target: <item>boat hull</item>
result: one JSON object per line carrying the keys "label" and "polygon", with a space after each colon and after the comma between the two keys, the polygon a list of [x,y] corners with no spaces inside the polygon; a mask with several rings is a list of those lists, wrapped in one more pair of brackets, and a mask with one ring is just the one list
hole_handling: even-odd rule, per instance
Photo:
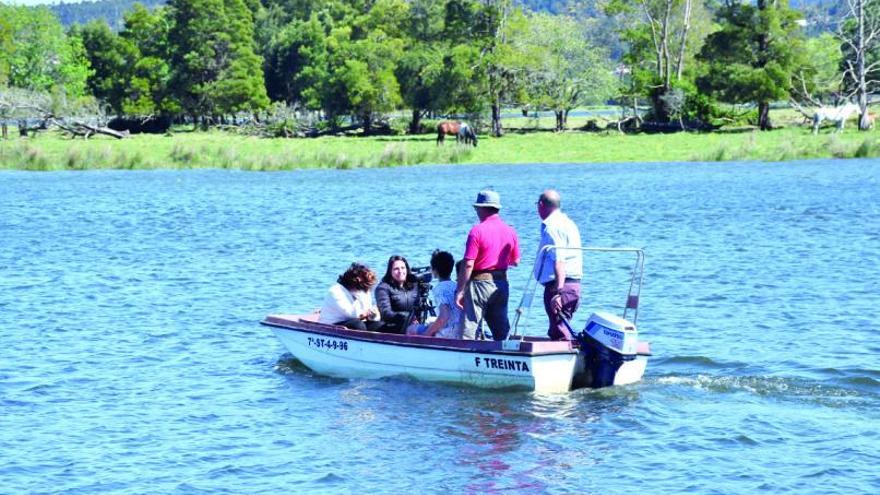
{"label": "boat hull", "polygon": [[[312,322],[302,317],[278,315],[269,317],[261,323],[271,327],[275,335],[294,357],[316,373],[332,377],[373,379],[396,376],[406,376],[425,381],[454,383],[494,389],[522,389],[545,393],[560,393],[570,391],[582,360],[580,353],[570,343],[537,339],[512,340],[503,342],[454,340],[428,337],[379,334]],[[645,365],[637,366],[617,374],[623,384],[639,380]]]}

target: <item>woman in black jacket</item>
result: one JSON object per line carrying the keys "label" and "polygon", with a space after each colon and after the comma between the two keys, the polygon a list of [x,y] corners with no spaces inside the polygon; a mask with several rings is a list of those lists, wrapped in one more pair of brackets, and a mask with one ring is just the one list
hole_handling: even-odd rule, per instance
{"label": "woman in black jacket", "polygon": [[418,301],[418,291],[416,278],[410,272],[409,264],[404,257],[396,255],[389,258],[386,272],[381,283],[375,288],[375,301],[378,308],[383,325],[378,331],[389,333],[403,334],[410,323],[412,318],[412,311]]}

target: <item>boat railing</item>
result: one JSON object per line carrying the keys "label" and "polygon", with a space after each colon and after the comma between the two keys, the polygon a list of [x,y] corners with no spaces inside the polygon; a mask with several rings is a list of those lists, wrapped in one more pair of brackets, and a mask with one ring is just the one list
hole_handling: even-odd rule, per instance
{"label": "boat railing", "polygon": [[635,259],[630,273],[629,286],[626,300],[623,306],[621,317],[626,319],[631,315],[633,324],[637,322],[639,307],[639,300],[643,278],[645,257],[644,250],[640,248],[623,247],[619,248],[601,247],[558,247],[554,245],[548,245],[541,249],[536,257],[535,264],[524,289],[522,299],[516,311],[513,328],[507,338],[518,335],[520,323],[524,321],[531,307],[538,284],[537,280],[542,277],[546,257],[552,250],[563,251],[561,250],[601,253],[634,253]]}

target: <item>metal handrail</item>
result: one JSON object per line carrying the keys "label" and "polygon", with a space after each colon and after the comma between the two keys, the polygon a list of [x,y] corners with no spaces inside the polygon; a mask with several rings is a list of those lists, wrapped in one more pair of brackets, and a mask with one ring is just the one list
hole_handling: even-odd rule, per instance
{"label": "metal handrail", "polygon": [[536,278],[535,273],[538,266],[543,270],[545,257],[552,250],[572,250],[594,252],[630,252],[635,254],[636,258],[632,268],[628,293],[622,316],[626,320],[629,309],[633,310],[632,324],[637,323],[639,304],[639,300],[643,278],[645,257],[644,250],[640,248],[568,247],[558,247],[554,245],[547,245],[539,251],[524,290],[522,299],[517,309],[512,332],[508,335],[508,339],[512,336],[518,335],[519,324],[525,312],[530,308],[538,284],[537,280],[541,278],[543,271],[539,272]]}

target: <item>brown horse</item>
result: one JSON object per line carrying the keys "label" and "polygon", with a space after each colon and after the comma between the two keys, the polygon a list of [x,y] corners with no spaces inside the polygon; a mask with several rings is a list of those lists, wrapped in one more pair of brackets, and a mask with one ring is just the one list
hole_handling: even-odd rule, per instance
{"label": "brown horse", "polygon": [[446,141],[445,140],[445,135],[452,135],[456,136],[456,140],[458,140],[458,136],[461,129],[461,122],[457,121],[440,121],[437,126],[437,146]]}
{"label": "brown horse", "polygon": [[468,124],[457,121],[441,121],[437,126],[437,146],[445,142],[445,135],[455,135],[457,144],[458,143],[472,144],[475,148],[477,145],[477,138],[473,130]]}

